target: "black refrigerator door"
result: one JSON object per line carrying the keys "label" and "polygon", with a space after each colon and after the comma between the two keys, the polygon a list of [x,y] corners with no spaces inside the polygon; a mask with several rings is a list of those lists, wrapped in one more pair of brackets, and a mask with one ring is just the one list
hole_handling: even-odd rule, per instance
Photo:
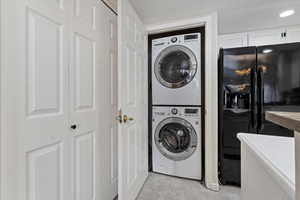
{"label": "black refrigerator door", "polygon": [[256,103],[256,63],[257,60],[256,47],[227,49],[220,51],[219,64],[219,170],[220,174],[219,177],[222,184],[240,185],[240,142],[237,137],[237,134],[242,132],[249,133],[256,133],[256,121],[257,111],[255,101]]}
{"label": "black refrigerator door", "polygon": [[256,132],[255,125],[255,94],[255,80],[256,58],[256,48],[250,48],[241,48],[224,50],[223,67],[223,74],[222,97],[221,101],[223,110],[222,117],[222,146],[224,155],[240,157],[240,142],[237,138],[237,134],[243,132],[247,133]]}
{"label": "black refrigerator door", "polygon": [[257,47],[257,53],[258,62],[257,60],[258,90],[257,94],[258,98],[258,132],[261,134],[281,136],[294,136],[292,131],[265,120],[265,111],[284,111],[295,112],[300,111],[300,43],[294,43],[292,44],[288,44]]}

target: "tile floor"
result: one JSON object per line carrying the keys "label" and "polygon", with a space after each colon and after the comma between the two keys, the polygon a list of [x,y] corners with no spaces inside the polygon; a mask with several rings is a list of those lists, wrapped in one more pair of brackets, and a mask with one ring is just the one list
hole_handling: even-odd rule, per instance
{"label": "tile floor", "polygon": [[157,174],[151,173],[148,178],[137,200],[240,200],[240,188],[234,187],[222,186],[220,192],[215,192],[208,190],[197,181],[183,179]]}

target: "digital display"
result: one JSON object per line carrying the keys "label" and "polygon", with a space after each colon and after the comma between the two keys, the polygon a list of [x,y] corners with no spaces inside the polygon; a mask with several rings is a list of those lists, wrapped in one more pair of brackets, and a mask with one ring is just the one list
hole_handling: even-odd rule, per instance
{"label": "digital display", "polygon": [[198,39],[198,35],[196,34],[192,35],[185,35],[184,38],[185,40],[189,40]]}
{"label": "digital display", "polygon": [[185,109],[185,114],[197,114],[199,110],[197,109]]}

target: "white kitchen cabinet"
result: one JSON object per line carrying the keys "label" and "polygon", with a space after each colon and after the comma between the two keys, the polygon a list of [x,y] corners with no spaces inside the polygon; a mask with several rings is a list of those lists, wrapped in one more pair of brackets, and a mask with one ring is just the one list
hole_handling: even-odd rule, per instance
{"label": "white kitchen cabinet", "polygon": [[231,34],[223,35],[219,36],[219,47],[222,48],[230,48],[247,47],[248,45],[248,34],[246,33],[238,33],[236,34]]}
{"label": "white kitchen cabinet", "polygon": [[284,28],[280,28],[278,29],[274,29],[264,30],[260,31],[250,32],[248,36],[249,38],[249,46],[261,46],[268,45],[281,44],[286,43],[286,38],[284,34],[286,31],[286,29]]}
{"label": "white kitchen cabinet", "polygon": [[298,26],[283,27],[281,28],[271,29],[255,31],[247,33],[248,32],[231,34],[221,35],[219,37],[219,47],[222,48],[235,48],[239,47],[256,46],[274,45],[278,44],[291,43],[300,42],[300,25]]}
{"label": "white kitchen cabinet", "polygon": [[300,42],[300,26],[293,26],[295,27],[290,27],[286,29],[286,41],[287,43],[291,43]]}

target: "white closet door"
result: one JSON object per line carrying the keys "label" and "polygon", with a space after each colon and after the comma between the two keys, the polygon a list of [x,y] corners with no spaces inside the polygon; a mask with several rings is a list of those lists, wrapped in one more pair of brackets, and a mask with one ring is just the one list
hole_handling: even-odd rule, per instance
{"label": "white closet door", "polygon": [[123,120],[127,115],[128,119],[127,122],[120,124],[118,138],[119,136],[119,200],[135,200],[144,183],[148,174],[148,146],[147,115],[147,100],[148,96],[147,81],[147,47],[145,30],[143,25],[132,6],[130,4],[128,0],[122,0],[118,2],[121,9],[119,15],[119,61],[119,107],[123,113]]}
{"label": "white closet door", "polygon": [[98,0],[73,0],[71,26],[71,54],[70,77],[70,123],[73,127],[73,167],[73,188],[74,200],[90,200],[103,199],[104,194],[102,190],[105,184],[101,176],[101,170],[103,170],[104,157],[106,153],[104,146],[104,127],[101,126],[101,120],[103,120],[108,116],[100,116],[101,112],[104,113],[103,107],[104,95],[102,84],[105,85],[105,77],[103,73],[103,53],[105,49],[105,44],[102,39],[101,15],[103,11],[100,6]]}
{"label": "white closet door", "polygon": [[[13,174],[10,178],[16,181],[14,194],[17,200],[85,200],[108,199],[105,192],[110,185],[104,179],[103,173],[107,159],[112,151],[107,151],[105,127],[106,122],[111,122],[112,118],[106,114],[111,113],[112,105],[116,106],[115,98],[106,106],[105,86],[113,83],[115,78],[107,79],[104,71],[109,67],[104,65],[108,50],[104,39],[105,31],[110,30],[107,35],[111,34],[111,28],[109,15],[105,13],[99,1],[95,0],[57,0],[53,1],[43,0],[7,0],[12,16],[11,20],[9,41],[14,49],[9,49],[11,56],[6,58],[11,64],[7,70],[9,89],[9,129],[12,130],[10,140],[15,146],[10,148],[10,156],[16,157],[14,161],[16,165],[8,164],[15,167],[17,172],[11,169]],[[116,170],[110,172],[116,182]],[[105,15],[107,19],[106,26],[102,26]],[[113,141],[116,134],[108,140]]]}
{"label": "white closet door", "polygon": [[99,149],[102,153],[102,155],[100,162],[102,166],[99,177],[103,182],[101,189],[103,195],[103,199],[111,200],[117,196],[118,176],[117,140],[117,123],[116,119],[117,111],[117,82],[118,84],[117,75],[117,25],[117,16],[108,8],[102,3],[100,3],[101,13],[100,24],[101,30],[103,30],[103,34],[101,34],[101,41],[100,45],[103,50],[99,56],[101,57],[101,74],[98,75],[101,80],[99,87],[101,91],[101,96],[98,100],[99,105],[103,108],[97,113],[100,120],[101,131],[100,132],[102,143]]}
{"label": "white closet door", "polygon": [[68,110],[68,79],[67,75],[69,59],[68,55],[69,37],[69,12],[71,8],[69,0],[59,0],[55,1],[41,0],[19,0],[15,3],[15,7],[9,12],[15,12],[16,18],[11,19],[11,23],[17,27],[17,31],[10,34],[17,36],[11,42],[15,48],[15,53],[13,58],[10,57],[6,59],[15,59],[17,63],[16,66],[10,66],[10,70],[9,79],[16,81],[8,87],[14,94],[10,100],[16,103],[8,109],[16,111],[16,120],[10,123],[10,125],[14,124],[16,132],[17,168],[19,173],[14,173],[16,178],[15,192],[18,200],[53,200],[72,199],[70,194],[72,182],[70,178],[72,165],[71,160],[71,135],[68,122],[69,115]]}
{"label": "white closet door", "polygon": [[106,51],[107,64],[106,68],[107,86],[106,90],[107,103],[105,107],[108,108],[107,113],[108,119],[108,123],[105,124],[108,125],[107,137],[106,138],[107,150],[109,158],[107,161],[109,172],[109,185],[110,199],[113,199],[118,193],[118,159],[117,155],[118,149],[118,123],[116,119],[116,116],[118,112],[118,76],[117,72],[118,62],[118,50],[117,52],[118,44],[117,19],[117,16],[112,12],[106,8],[108,12],[108,19],[105,26],[105,39],[108,43],[107,47],[109,51]]}

